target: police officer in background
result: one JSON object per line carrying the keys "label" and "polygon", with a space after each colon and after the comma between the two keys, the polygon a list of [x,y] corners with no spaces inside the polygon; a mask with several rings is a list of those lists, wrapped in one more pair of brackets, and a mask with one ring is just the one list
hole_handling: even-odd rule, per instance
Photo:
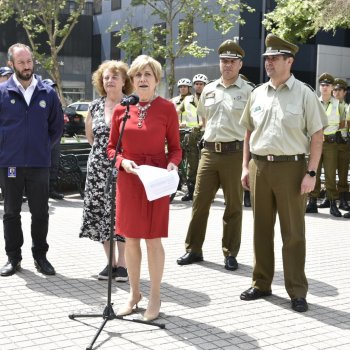
{"label": "police officer in background", "polygon": [[202,126],[202,121],[198,118],[197,110],[198,102],[204,87],[209,81],[206,75],[202,74],[198,74],[193,77],[192,83],[195,91],[193,95],[186,96],[182,103],[184,104],[182,108],[185,112],[185,116],[183,119],[186,128],[191,128],[190,133],[186,134],[183,141],[187,159],[187,193],[182,197],[181,201],[188,201],[193,199],[193,194],[195,186],[197,172],[199,160],[199,156],[198,143],[203,135]]}
{"label": "police officer in background", "polygon": [[7,81],[13,73],[13,70],[10,68],[6,66],[2,67],[0,67],[0,83]]}
{"label": "police officer in background", "polygon": [[232,271],[238,268],[236,257],[240,249],[242,221],[242,207],[243,191],[240,179],[243,154],[243,141],[245,129],[239,125],[239,120],[252,89],[250,85],[239,76],[239,72],[243,64],[242,60],[245,54],[244,50],[233,40],[225,40],[218,49],[221,77],[205,86],[200,98],[197,110],[198,115],[202,119],[205,130],[203,138],[204,142],[204,147],[201,152],[193,200],[192,215],[185,242],[186,253],[176,261],[180,265],[185,265],[203,260],[202,247],[205,237],[210,207],[216,193],[221,185],[226,205],[223,217],[223,226],[222,249],[224,257],[224,268]]}
{"label": "police officer in background", "polygon": [[[298,47],[269,33],[266,38],[265,65],[265,70],[270,80],[254,89],[243,113],[240,124],[247,129],[244,142],[244,153],[242,171],[242,186],[251,191],[254,219],[254,245],[255,263],[254,261],[252,287],[242,293],[240,297],[243,300],[252,300],[271,295],[271,286],[274,274],[274,228],[278,212],[283,245],[282,252],[285,283],[285,287],[290,298],[293,310],[300,312],[307,311],[308,307],[306,300],[308,285],[304,270],[306,250],[305,237],[305,213],[306,195],[315,187],[315,176],[322,149],[322,131],[327,122],[325,113],[314,91],[293,76],[291,70]],[[310,153],[307,165],[305,156]]]}
{"label": "police officer in background", "polygon": [[179,93],[179,95],[172,98],[171,100],[174,104],[179,117],[179,121],[180,127],[184,127],[185,123],[181,120],[184,118],[184,114],[183,101],[185,97],[191,95],[191,90],[192,84],[190,79],[186,78],[182,78],[178,80],[177,85]]}
{"label": "police officer in background", "polygon": [[[339,208],[346,211],[350,211],[350,207],[347,201],[347,194],[349,189],[348,178],[349,165],[350,157],[349,148],[348,144],[350,140],[348,138],[349,126],[350,122],[348,119],[345,123],[345,127],[341,131],[341,138],[339,138],[338,151],[339,156],[338,159],[338,181],[339,203]],[[347,91],[348,84],[342,79],[336,78],[334,81],[334,87],[332,93],[334,98],[338,100],[341,109],[345,110],[345,112],[349,117],[349,105],[345,102],[345,98]]]}
{"label": "police officer in background", "polygon": [[[319,99],[326,113],[328,120],[328,124],[323,133],[323,143],[321,160],[317,172],[317,180],[315,190],[310,195],[309,201],[305,211],[308,213],[317,213],[317,200],[320,195],[321,184],[320,177],[322,166],[323,165],[325,177],[326,196],[323,202],[318,207],[321,208],[330,208],[330,215],[337,217],[342,217],[342,213],[338,210],[336,201],[339,197],[336,181],[336,176],[339,163],[339,145],[342,141],[342,131],[345,127],[346,111],[332,95],[334,81],[334,77],[327,73],[322,73],[319,78],[320,89],[321,95]],[[339,188],[339,192],[347,191],[347,189]]]}
{"label": "police officer in background", "polygon": [[[64,196],[63,194],[58,192],[57,190],[58,180],[58,175],[60,156],[60,141],[59,141],[52,147],[51,152],[51,162],[49,180],[49,197],[53,199],[63,200]],[[45,79],[41,82],[50,86],[55,89],[57,85],[52,79]]]}

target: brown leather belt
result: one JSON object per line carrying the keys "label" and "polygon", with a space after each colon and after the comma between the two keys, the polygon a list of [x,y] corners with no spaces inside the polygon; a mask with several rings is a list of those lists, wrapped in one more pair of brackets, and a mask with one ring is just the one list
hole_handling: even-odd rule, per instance
{"label": "brown leather belt", "polygon": [[238,152],[242,150],[243,150],[243,141],[222,142],[210,142],[204,141],[204,148],[210,151],[218,153],[227,153]]}
{"label": "brown leather belt", "polygon": [[262,156],[254,154],[251,154],[252,158],[256,160],[266,161],[273,162],[288,162],[299,161],[305,159],[305,154],[289,155],[284,155],[278,156],[272,155]]}

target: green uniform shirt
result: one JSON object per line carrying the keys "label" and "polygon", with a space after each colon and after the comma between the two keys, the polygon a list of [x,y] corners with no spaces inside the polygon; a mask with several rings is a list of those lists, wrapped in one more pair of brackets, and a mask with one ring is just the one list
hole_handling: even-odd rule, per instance
{"label": "green uniform shirt", "polygon": [[229,142],[238,140],[243,141],[245,133],[245,128],[239,124],[239,121],[247,101],[250,95],[252,88],[249,84],[240,77],[238,77],[234,83],[227,87],[223,85],[221,78],[205,86],[201,95],[197,110],[198,116],[204,118],[206,121],[204,140],[211,142]]}
{"label": "green uniform shirt", "polygon": [[272,85],[270,81],[254,89],[243,113],[240,124],[252,132],[250,139],[250,151],[255,154],[263,156],[270,155],[284,155],[309,154],[310,137],[316,132],[320,130],[327,125],[327,117],[322,106],[314,92],[303,83],[292,75],[287,81],[276,89]]}

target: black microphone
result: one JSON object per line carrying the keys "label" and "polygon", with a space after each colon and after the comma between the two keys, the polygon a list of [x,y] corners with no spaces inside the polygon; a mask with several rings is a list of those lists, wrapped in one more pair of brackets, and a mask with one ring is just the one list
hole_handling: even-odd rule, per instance
{"label": "black microphone", "polygon": [[139,97],[137,95],[133,94],[132,95],[124,97],[121,101],[120,104],[123,106],[136,105],[139,101]]}

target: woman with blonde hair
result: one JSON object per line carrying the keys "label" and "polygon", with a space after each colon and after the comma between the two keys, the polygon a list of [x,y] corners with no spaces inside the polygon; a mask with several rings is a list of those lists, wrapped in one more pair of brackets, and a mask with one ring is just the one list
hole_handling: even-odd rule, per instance
{"label": "woman with blonde hair", "polygon": [[[132,93],[132,85],[130,79],[127,75],[128,65],[121,61],[110,60],[102,63],[93,74],[92,79],[93,85],[101,97],[93,101],[89,107],[89,112],[85,122],[86,130],[86,134],[88,141],[92,146],[88,160],[87,169],[87,175],[84,196],[83,216],[80,237],[87,237],[91,239],[102,243],[107,257],[107,261],[109,261],[110,244],[109,238],[111,221],[111,193],[105,195],[104,191],[106,183],[111,167],[111,161],[108,159],[106,151],[109,137],[111,120],[114,109],[124,96]],[[126,267],[124,254],[125,248],[125,240],[122,236],[116,235],[117,244],[118,258],[114,255],[112,259],[112,267],[113,277],[119,282],[124,282],[128,280],[128,275]],[[98,274],[98,278],[103,280],[108,279],[108,262],[107,266]]]}
{"label": "woman with blonde hair", "polygon": [[[165,255],[161,239],[168,236],[169,208],[169,196],[148,202],[144,188],[134,169],[141,165],[148,165],[165,168],[169,171],[177,169],[177,165],[181,160],[182,153],[179,141],[179,130],[177,114],[173,103],[156,95],[156,89],[160,81],[162,72],[160,63],[149,56],[141,55],[133,61],[128,72],[136,92],[139,97],[139,104],[130,106],[130,119],[126,122],[124,131],[121,141],[121,147],[117,157],[116,166],[119,171],[117,183],[116,214],[116,232],[126,237],[126,244],[125,255],[129,275],[130,287],[129,297],[125,305],[118,310],[118,315],[123,316],[131,313],[142,297],[140,289],[140,275],[142,254],[140,244],[141,239],[145,239],[147,248],[148,266],[150,278],[150,294],[147,308],[143,317],[146,322],[156,319],[159,315],[161,303],[160,288],[163,272]],[[125,107],[118,105],[113,114],[110,138],[107,150],[109,158],[113,158],[120,133]],[[165,151],[165,141],[167,145],[167,155]]]}

